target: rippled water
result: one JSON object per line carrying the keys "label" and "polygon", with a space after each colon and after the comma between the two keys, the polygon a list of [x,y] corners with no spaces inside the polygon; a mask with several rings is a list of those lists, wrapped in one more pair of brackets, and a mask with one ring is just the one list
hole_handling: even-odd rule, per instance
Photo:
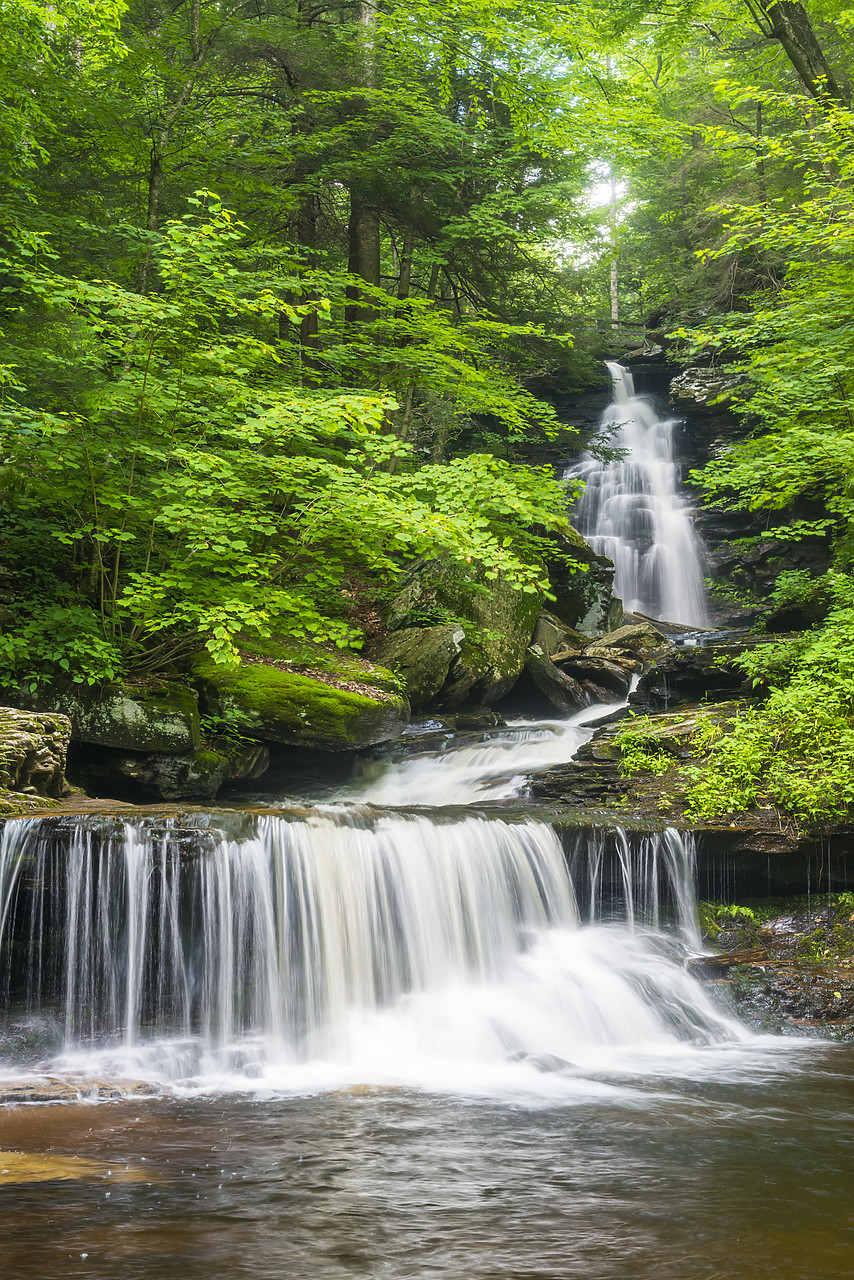
{"label": "rippled water", "polygon": [[146,1171],[151,1181],[125,1183],[106,1178],[0,1187],[5,1206],[1,1275],[18,1280],[101,1277],[105,1280],[237,1280],[349,1280],[354,1277],[466,1280],[637,1280],[638,1276],[671,1280],[818,1280],[854,1272],[854,1051],[848,1047],[801,1046],[795,1051],[758,1053],[749,1071],[717,1064],[715,1078],[611,1078],[606,1097],[577,1098],[573,1105],[528,1107],[475,1103],[402,1091],[337,1093],[293,1100],[216,1098],[5,1110],[0,1117],[0,1140],[5,1148],[36,1149],[112,1162],[116,1176],[128,1166]]}

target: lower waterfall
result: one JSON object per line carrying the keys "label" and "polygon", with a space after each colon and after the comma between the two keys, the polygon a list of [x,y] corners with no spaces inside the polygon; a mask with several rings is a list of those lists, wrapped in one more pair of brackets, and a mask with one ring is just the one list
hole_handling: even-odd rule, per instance
{"label": "lower waterfall", "polygon": [[580,833],[567,853],[551,826],[458,813],[432,816],[332,805],[292,813],[191,815],[175,819],[32,819],[7,822],[0,847],[0,995],[8,1017],[46,1023],[60,1039],[53,1067],[202,1087],[313,1089],[349,1082],[399,1083],[439,1089],[477,1078],[556,1076],[615,1068],[633,1055],[736,1042],[748,1036],[686,971],[682,958],[697,947],[691,852],[676,832],[638,837]]}

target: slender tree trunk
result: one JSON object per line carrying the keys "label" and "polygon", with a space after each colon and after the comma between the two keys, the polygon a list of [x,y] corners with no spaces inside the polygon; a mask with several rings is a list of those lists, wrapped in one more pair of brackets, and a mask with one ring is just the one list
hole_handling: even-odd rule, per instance
{"label": "slender tree trunk", "polygon": [[158,231],[160,206],[163,187],[163,174],[162,147],[168,139],[168,131],[159,129],[152,132],[151,140],[147,191],[146,220],[145,224],[149,237],[145,255],[138,272],[137,283],[138,290],[142,295],[148,292],[154,233]]}
{"label": "slender tree trunk", "polygon": [[[351,187],[350,212],[348,231],[349,242],[348,273],[362,278],[366,283],[379,287],[381,283],[381,242],[379,217],[377,211],[364,204],[358,191]],[[349,324],[371,319],[374,310],[369,302],[365,303],[363,291],[355,284],[347,288],[347,297],[351,303],[345,308],[345,319]]]}
{"label": "slender tree trunk", "polygon": [[[297,232],[298,243],[305,249],[309,264],[313,266],[317,244],[319,213],[319,199],[316,192],[309,192],[301,203],[298,217]],[[311,368],[312,363],[306,352],[318,347],[318,316],[315,312],[301,319],[300,330],[300,342],[303,352],[304,363]],[[308,292],[302,296],[304,302],[316,301],[316,294]]]}
{"label": "slender tree trunk", "polygon": [[612,331],[619,335],[620,329],[619,294],[618,257],[616,241],[617,237],[617,186],[616,177],[612,171],[610,179],[610,213],[609,218],[611,241],[610,276],[610,303],[611,325]]}
{"label": "slender tree trunk", "polygon": [[[381,280],[381,239],[379,213],[365,198],[357,180],[350,186],[350,213],[348,229],[349,248],[348,269],[350,274],[359,276],[369,284],[379,287]],[[358,61],[362,86],[367,89],[375,89],[377,82],[376,23],[377,19],[376,0],[360,0],[357,13]],[[349,324],[372,318],[373,309],[368,305],[359,305],[361,292],[356,285],[347,289],[347,296],[351,304],[345,308],[345,319]]]}
{"label": "slender tree trunk", "polygon": [[756,169],[759,190],[763,203],[767,198],[765,162],[761,148],[763,135],[763,114],[762,103],[758,102],[756,108],[756,133],[758,152],[758,156]]}
{"label": "slender tree trunk", "polygon": [[411,288],[411,280],[414,250],[415,236],[414,228],[408,225],[405,229],[400,262],[397,295],[399,300],[404,300],[409,297]]}
{"label": "slender tree trunk", "polygon": [[190,0],[190,48],[193,61],[198,61],[202,53],[201,24],[201,0]]}

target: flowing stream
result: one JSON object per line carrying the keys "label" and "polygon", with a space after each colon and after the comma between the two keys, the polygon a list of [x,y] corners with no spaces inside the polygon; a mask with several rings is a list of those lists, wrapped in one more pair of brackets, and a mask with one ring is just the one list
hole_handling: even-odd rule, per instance
{"label": "flowing stream", "polygon": [[623,600],[624,609],[667,621],[702,626],[708,621],[705,599],[702,546],[692,524],[690,511],[678,491],[673,445],[674,420],[660,418],[649,403],[635,394],[631,370],[615,362],[608,362],[615,398],[602,416],[601,429],[606,442],[622,452],[619,458],[605,465],[587,454],[569,471],[567,477],[584,481],[585,487],[576,504],[572,521],[597,551],[613,560],[615,567],[614,594]]}
{"label": "flowing stream", "polygon": [[[560,721],[526,721],[453,741],[439,727],[364,765],[349,784],[252,807],[183,814],[12,820],[0,829],[0,1089],[62,1079],[81,1099],[50,1107],[0,1106],[0,1184],[7,1209],[0,1274],[11,1279],[251,1280],[422,1280],[571,1280],[660,1280],[816,1280],[851,1273],[854,1129],[850,1046],[754,1035],[736,1020],[719,985],[696,982],[684,961],[698,950],[693,842],[675,831],[642,834],[596,828],[558,829],[525,809],[526,774],[571,757],[606,706]],[[637,581],[659,583],[630,603],[694,623],[702,618],[702,597],[676,611],[655,534],[635,566]],[[667,428],[631,399],[629,434],[667,440]],[[681,529],[687,514],[663,483],[654,493]],[[106,1084],[115,1102],[88,1101]]]}

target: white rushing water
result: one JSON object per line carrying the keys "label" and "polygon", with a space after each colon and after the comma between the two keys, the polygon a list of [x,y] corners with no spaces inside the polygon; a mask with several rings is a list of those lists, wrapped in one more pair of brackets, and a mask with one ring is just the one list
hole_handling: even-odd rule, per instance
{"label": "white rushing water", "polygon": [[673,449],[674,419],[661,419],[647,401],[635,395],[631,371],[616,362],[607,363],[614,387],[614,402],[605,410],[601,425],[609,443],[624,452],[623,459],[604,464],[587,454],[567,475],[584,481],[586,487],[576,503],[572,521],[598,553],[608,556],[615,564],[614,592],[629,610],[663,620],[702,627],[708,620],[705,597],[702,546],[693,526],[691,511],[679,493]]}
{"label": "white rushing water", "polygon": [[369,1082],[473,1093],[570,1092],[591,1072],[628,1071],[634,1061],[679,1060],[703,1047],[736,1045],[747,1037],[690,976],[678,959],[697,946],[691,855],[678,836],[580,836],[567,857],[554,831],[543,823],[462,816],[446,819],[331,806],[286,816],[231,816],[227,827],[192,822],[79,820],[63,829],[41,819],[7,823],[0,853],[0,906],[5,944],[14,939],[15,963],[6,965],[7,995],[20,1016],[55,1019],[66,1047],[52,1062],[53,1070],[171,1082],[173,1087],[308,1090]]}
{"label": "white rushing water", "polygon": [[580,746],[589,739],[593,731],[590,724],[622,706],[625,702],[589,705],[565,720],[516,720],[502,728],[478,736],[474,742],[450,740],[443,750],[414,751],[402,759],[379,758],[359,760],[355,779],[337,792],[336,799],[394,807],[455,805],[512,799],[524,792],[529,774],[572,759]]}

